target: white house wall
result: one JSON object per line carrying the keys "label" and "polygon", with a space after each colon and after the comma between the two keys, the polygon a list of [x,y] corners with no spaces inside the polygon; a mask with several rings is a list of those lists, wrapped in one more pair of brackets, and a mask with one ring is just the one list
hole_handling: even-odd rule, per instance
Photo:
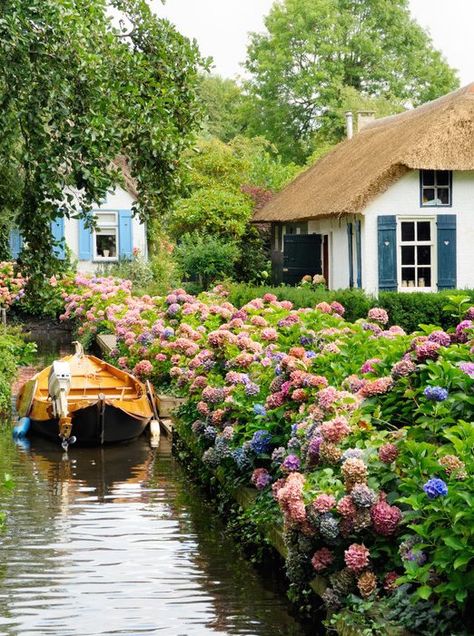
{"label": "white house wall", "polygon": [[420,207],[420,179],[418,170],[414,170],[405,175],[385,192],[380,195],[369,204],[364,211],[362,226],[362,286],[368,293],[377,294],[378,290],[378,242],[377,217],[383,215],[403,215],[421,217],[435,217],[439,214],[455,214],[457,218],[457,288],[474,288],[474,171],[454,171],[452,177],[452,207]]}
{"label": "white house wall", "polygon": [[331,289],[340,289],[349,287],[349,262],[348,249],[347,224],[345,219],[340,220],[336,219],[316,219],[308,222],[308,234],[315,233],[329,236],[329,264],[328,262],[329,276],[328,287]]}
{"label": "white house wall", "polygon": [[[106,210],[130,210],[134,202],[134,198],[124,189],[119,186],[114,191],[109,193],[105,202],[98,206],[94,206],[93,211]],[[64,231],[66,243],[73,253],[76,259],[78,258],[79,242],[79,222],[75,219],[66,219]],[[139,249],[141,254],[146,258],[147,254],[146,226],[139,221],[137,217],[132,217],[132,229],[133,247]],[[78,263],[78,270],[81,271],[91,273],[97,269],[98,262],[81,260]]]}

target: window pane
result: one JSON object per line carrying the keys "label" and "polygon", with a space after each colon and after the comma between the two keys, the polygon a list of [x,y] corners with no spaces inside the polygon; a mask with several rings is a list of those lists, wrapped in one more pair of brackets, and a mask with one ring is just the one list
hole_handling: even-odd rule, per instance
{"label": "window pane", "polygon": [[417,277],[418,275],[417,286],[420,287],[431,287],[431,268],[427,267],[417,267]]}
{"label": "window pane", "polygon": [[413,267],[402,267],[402,282],[405,281],[406,283],[405,287],[406,286],[415,286],[415,268]]}
{"label": "window pane", "polygon": [[421,221],[417,223],[417,241],[431,241],[431,223],[428,221]]}
{"label": "window pane", "polygon": [[417,246],[417,261],[418,265],[431,265],[431,246]]}
{"label": "window pane", "polygon": [[444,205],[448,205],[450,204],[449,195],[449,189],[447,188],[438,188],[437,190],[438,198],[439,202]]}
{"label": "window pane", "polygon": [[430,205],[436,204],[435,203],[435,189],[433,188],[427,188],[423,189],[423,195],[422,200],[423,204]]}
{"label": "window pane", "polygon": [[402,242],[410,242],[415,240],[415,222],[401,222],[401,238]]}
{"label": "window pane", "polygon": [[435,185],[435,178],[434,171],[432,170],[423,170],[422,173],[422,184],[425,186]]}
{"label": "window pane", "polygon": [[401,254],[402,256],[402,265],[414,265],[415,263],[415,247],[413,246],[402,246]]}
{"label": "window pane", "polygon": [[98,230],[96,233],[96,250],[97,256],[105,258],[115,258],[117,255],[117,241],[116,230]]}
{"label": "window pane", "polygon": [[436,181],[438,186],[448,186],[449,184],[449,178],[450,174],[449,171],[436,171]]}

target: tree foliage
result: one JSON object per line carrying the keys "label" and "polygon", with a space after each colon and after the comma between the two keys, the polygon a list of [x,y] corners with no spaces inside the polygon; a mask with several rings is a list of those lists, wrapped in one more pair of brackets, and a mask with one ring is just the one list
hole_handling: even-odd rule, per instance
{"label": "tree foliage", "polygon": [[276,145],[284,157],[303,161],[312,149],[312,140],[315,132],[325,127],[333,137],[342,134],[341,110],[347,97],[346,88],[350,87],[363,97],[372,96],[394,106],[392,112],[397,112],[401,104],[410,103],[415,106],[444,94],[459,86],[456,75],[433,45],[429,36],[410,16],[407,0],[284,0],[274,4],[265,21],[267,32],[251,35],[246,65],[251,77],[247,87],[252,99],[245,102],[250,133],[263,135]]}
{"label": "tree foliage", "polygon": [[[20,206],[17,220],[27,246],[22,256],[23,264],[34,278],[54,267],[50,223],[57,216],[87,216],[93,204],[102,200],[120,177],[112,162],[120,154],[127,155],[138,186],[137,212],[142,219],[152,219],[167,209],[180,187],[178,159],[199,116],[197,94],[199,68],[202,62],[197,47],[175,31],[171,24],[154,16],[144,0],[24,0],[0,0],[0,162],[20,177]],[[110,7],[120,12],[121,22],[115,27]]]}
{"label": "tree foliage", "polygon": [[242,104],[245,98],[240,87],[234,80],[214,75],[204,75],[201,80],[200,95],[202,100],[204,113],[203,134],[207,137],[216,137],[222,141],[227,142],[245,131],[245,124],[240,115]]}
{"label": "tree foliage", "polygon": [[176,238],[187,232],[197,231],[226,236],[231,239],[238,239],[243,235],[255,205],[254,189],[262,188],[266,191],[278,191],[296,174],[297,168],[294,164],[284,165],[273,147],[263,138],[251,139],[239,136],[227,144],[215,138],[199,140],[195,148],[186,153],[187,171],[187,196],[180,199],[169,217],[168,225],[171,233]]}

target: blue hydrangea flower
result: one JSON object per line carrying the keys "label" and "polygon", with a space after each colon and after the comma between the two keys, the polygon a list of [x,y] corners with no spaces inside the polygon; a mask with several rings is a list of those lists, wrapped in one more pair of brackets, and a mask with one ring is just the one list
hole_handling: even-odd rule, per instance
{"label": "blue hydrangea flower", "polygon": [[257,454],[264,454],[269,451],[271,444],[271,434],[267,431],[262,429],[255,432],[250,442],[251,450]]}
{"label": "blue hydrangea flower", "polygon": [[446,496],[448,493],[448,488],[446,484],[442,479],[436,478],[432,478],[423,485],[424,491],[430,499],[434,499],[440,496]]}
{"label": "blue hydrangea flower", "polygon": [[238,468],[242,471],[246,470],[251,467],[251,461],[246,450],[242,447],[236,447],[232,452],[232,457],[236,464]]}
{"label": "blue hydrangea flower", "polygon": [[448,396],[448,391],[440,386],[427,386],[424,391],[424,394],[427,399],[440,402],[446,400]]}
{"label": "blue hydrangea flower", "polygon": [[172,328],[168,327],[164,329],[163,334],[163,336],[166,340],[174,335],[174,331]]}
{"label": "blue hydrangea flower", "polygon": [[305,355],[306,357],[310,359],[316,357],[316,352],[312,350],[308,350]]}
{"label": "blue hydrangea flower", "polygon": [[253,407],[253,411],[256,415],[265,416],[267,412],[266,413],[266,408],[261,404],[255,404]]}

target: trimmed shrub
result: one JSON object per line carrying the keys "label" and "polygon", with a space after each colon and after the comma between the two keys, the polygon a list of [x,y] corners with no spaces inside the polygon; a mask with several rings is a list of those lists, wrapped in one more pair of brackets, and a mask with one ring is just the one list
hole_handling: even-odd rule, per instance
{"label": "trimmed shrub", "polygon": [[446,329],[455,326],[459,320],[458,316],[451,315],[444,310],[449,301],[448,297],[459,294],[470,298],[474,305],[474,290],[448,290],[436,293],[416,292],[412,293],[394,292],[381,292],[378,299],[372,297],[357,289],[327,290],[285,286],[272,287],[268,286],[255,286],[243,284],[232,284],[229,289],[230,293],[229,300],[237,306],[242,306],[254,298],[269,293],[275,294],[279,300],[289,300],[294,304],[295,308],[312,307],[323,301],[329,302],[338,301],[346,308],[345,318],[350,321],[354,321],[367,315],[368,309],[374,306],[382,307],[387,311],[390,317],[390,323],[399,325],[409,332],[419,329],[420,324],[437,325]]}

